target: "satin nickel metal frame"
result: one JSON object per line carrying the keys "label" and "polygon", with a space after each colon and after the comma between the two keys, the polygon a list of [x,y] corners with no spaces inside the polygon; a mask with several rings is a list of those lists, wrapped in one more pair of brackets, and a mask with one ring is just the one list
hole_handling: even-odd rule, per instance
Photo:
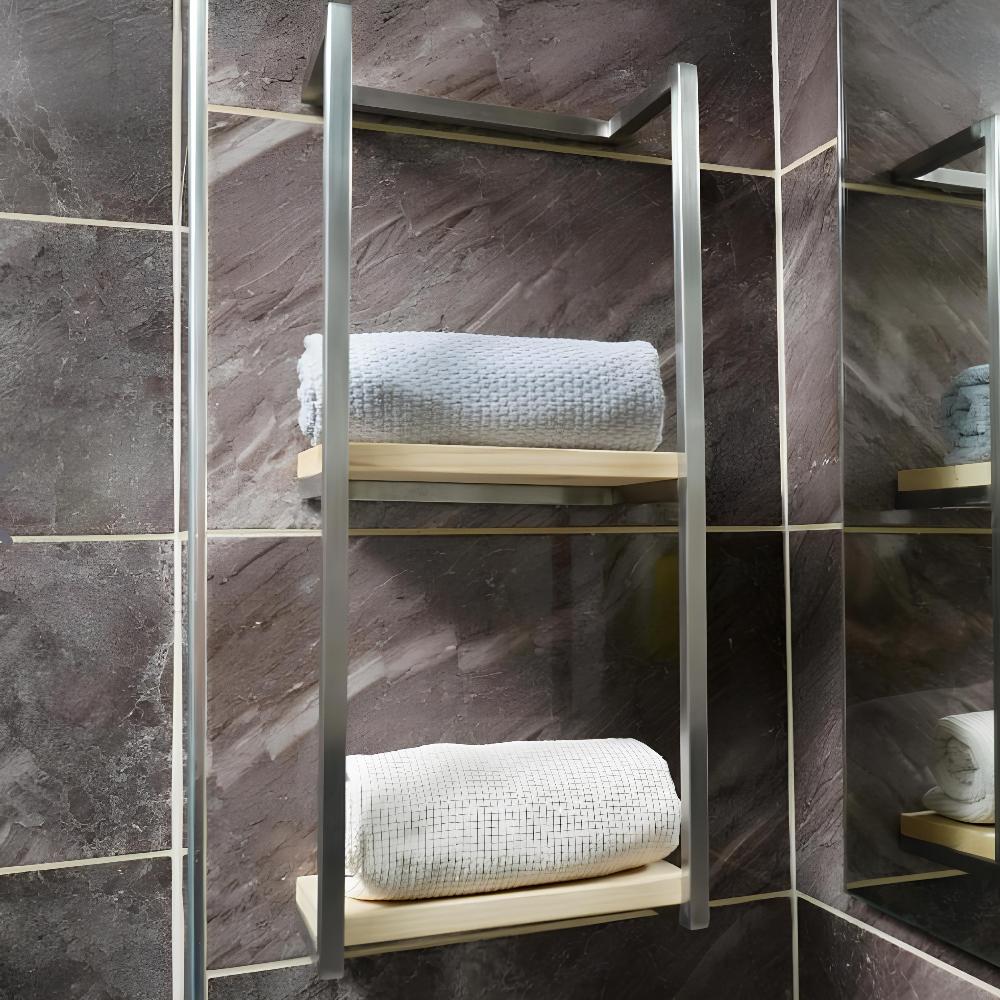
{"label": "satin nickel metal frame", "polygon": [[[304,100],[324,108],[324,398],[329,402],[324,427],[322,515],[323,553],[322,653],[320,704],[321,750],[317,952],[320,978],[337,978],[343,974],[345,953],[343,939],[344,773],[347,709],[347,555],[349,498],[347,384],[348,377],[352,113],[361,112],[561,141],[611,144],[622,140],[670,106],[671,112],[678,449],[685,455],[685,470],[678,484],[680,557],[682,869],[686,890],[679,921],[690,929],[704,928],[709,922],[709,860],[707,786],[707,640],[705,454],[698,89],[696,67],[681,63],[608,121],[400,94],[351,84],[351,3],[335,0],[328,4],[325,43],[304,92]],[[524,494],[489,488],[478,502],[523,502]],[[390,484],[358,484],[352,495],[378,498]],[[426,499],[462,497],[462,492],[434,490]]]}
{"label": "satin nickel metal frame", "polygon": [[[1000,115],[992,115],[949,137],[903,163],[892,172],[893,180],[900,184],[938,190],[983,201],[987,296],[986,335],[992,373],[1000,372]],[[987,507],[991,513],[991,543],[994,681],[994,700],[1000,688],[1000,511],[998,507],[1000,492],[993,487],[1000,482],[1000,447],[991,448],[991,486],[945,491],[929,491],[906,499],[907,506],[950,507]],[[997,864],[981,859],[972,859],[960,852],[901,836],[899,841],[907,850],[962,870],[995,873]],[[953,169],[947,165],[981,148],[985,150],[985,172]],[[997,380],[994,376],[990,382],[991,441],[1000,443],[1000,403],[997,398]],[[995,713],[994,747],[1000,746],[1000,713]],[[996,774],[995,794],[1000,794],[1000,774]]]}

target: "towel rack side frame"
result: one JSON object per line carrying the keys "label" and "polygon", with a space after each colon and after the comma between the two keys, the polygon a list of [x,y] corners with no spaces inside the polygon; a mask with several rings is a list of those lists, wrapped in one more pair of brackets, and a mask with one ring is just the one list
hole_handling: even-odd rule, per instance
{"label": "towel rack side frame", "polygon": [[[344,969],[343,899],[344,807],[347,701],[348,426],[347,389],[349,354],[350,232],[353,89],[351,75],[351,8],[349,0],[329,0],[323,53],[324,173],[324,399],[344,401],[335,409],[328,405],[324,428],[324,453],[322,514],[323,578],[320,699],[321,760],[318,847],[318,973],[322,979],[340,978]],[[685,901],[680,908],[680,924],[692,930],[709,925],[709,867],[707,764],[707,601],[705,451],[698,85],[696,66],[676,63],[668,73],[671,120],[675,320],[678,450],[686,456],[678,485],[679,527],[681,712],[680,718],[682,817],[681,864]]]}

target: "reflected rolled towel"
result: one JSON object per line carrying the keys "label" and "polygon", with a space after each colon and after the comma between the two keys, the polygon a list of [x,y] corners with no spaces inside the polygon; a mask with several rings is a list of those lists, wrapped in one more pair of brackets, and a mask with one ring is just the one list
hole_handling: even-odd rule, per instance
{"label": "reflected rolled towel", "polygon": [[994,711],[984,711],[950,716],[940,719],[935,726],[931,770],[938,785],[924,795],[923,802],[926,807],[947,817],[968,823],[993,823],[995,815],[994,776]]}
{"label": "reflected rolled towel", "polygon": [[513,742],[479,746],[438,744],[380,754],[347,756],[345,893],[359,899],[402,900],[478,893],[606,875],[661,860],[677,848],[681,808],[667,763],[650,748],[632,738],[585,740]]}
{"label": "reflected rolled towel", "polygon": [[[450,332],[357,333],[350,337],[349,419],[351,441],[655,451],[662,438],[665,402],[658,352],[649,342],[612,343],[556,338],[518,337]],[[307,336],[299,367],[300,428],[317,444],[322,426],[322,335]]]}
{"label": "reflected rolled towel", "polygon": [[990,456],[990,367],[987,363],[966,368],[954,378],[948,391],[942,398],[941,414],[943,434],[951,450],[946,457],[946,464],[951,465],[988,460]]}

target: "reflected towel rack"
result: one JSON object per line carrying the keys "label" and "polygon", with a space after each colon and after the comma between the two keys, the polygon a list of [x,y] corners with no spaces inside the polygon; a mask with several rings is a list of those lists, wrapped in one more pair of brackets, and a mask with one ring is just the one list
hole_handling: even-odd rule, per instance
{"label": "reflected towel rack", "polygon": [[[348,502],[363,486],[369,499],[389,499],[385,481],[351,481],[351,466],[360,456],[348,436],[348,398],[352,125],[354,112],[570,143],[617,144],[670,107],[671,131],[678,453],[594,453],[615,456],[595,471],[592,456],[560,452],[554,483],[533,465],[498,483],[497,449],[472,449],[479,479],[455,483],[450,446],[409,446],[409,454],[394,453],[389,474],[411,477],[435,462],[437,482],[407,482],[408,499],[474,499],[486,502],[526,502],[522,490],[590,491],[588,502],[602,502],[593,490],[641,489],[666,482],[676,489],[679,521],[681,695],[680,732],[681,843],[679,867],[664,863],[655,869],[653,886],[645,877],[533,890],[532,912],[549,915],[539,924],[524,915],[524,907],[481,898],[429,908],[438,914],[470,913],[472,936],[493,936],[498,923],[520,912],[512,934],[593,920],[645,915],[649,907],[679,905],[680,924],[693,930],[707,926],[709,918],[709,858],[707,782],[707,732],[706,521],[698,84],[696,67],[679,63],[608,120],[403,94],[352,85],[351,4],[335,0],[328,2],[324,43],[312,67],[302,100],[324,108],[324,419],[321,463],[314,453],[307,490],[322,501],[323,573],[320,705],[320,793],[316,881],[300,885],[303,913],[316,941],[319,976],[332,979],[343,975],[346,941],[357,940],[349,924],[362,910],[345,903],[343,888],[348,647]],[[534,494],[536,502],[573,502],[567,493]],[[584,485],[581,462],[600,483]],[[405,447],[391,443],[366,457]],[[620,468],[623,461],[643,466],[638,471]],[[538,455],[519,455],[518,461],[532,463]],[[376,937],[397,933],[375,928]],[[559,900],[572,900],[569,911]]]}

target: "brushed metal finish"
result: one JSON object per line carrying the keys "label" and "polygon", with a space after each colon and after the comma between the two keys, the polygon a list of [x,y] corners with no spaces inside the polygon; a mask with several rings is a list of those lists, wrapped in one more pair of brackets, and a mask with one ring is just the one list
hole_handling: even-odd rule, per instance
{"label": "brushed metal finish", "polygon": [[187,827],[185,957],[185,996],[190,1000],[204,1000],[207,996],[206,959],[207,918],[206,894],[207,618],[207,558],[208,346],[207,342],[208,304],[207,159],[208,126],[207,97],[207,0],[192,0],[189,7],[188,166],[189,255],[188,268],[188,539],[187,554],[188,620],[187,624],[188,698],[186,786],[187,790]]}
{"label": "brushed metal finish", "polygon": [[348,481],[349,317],[351,254],[352,96],[352,11],[349,3],[328,3],[324,73],[325,86],[323,168],[324,196],[324,346],[323,381],[326,404],[323,425],[322,518],[322,597],[320,669],[320,750],[317,859],[318,887],[317,942],[319,976],[324,979],[341,978],[344,972],[344,915],[343,870],[345,851],[345,778],[348,652]]}
{"label": "brushed metal finish", "polygon": [[678,485],[679,503],[681,702],[681,772],[682,806],[681,869],[687,884],[686,902],[681,906],[680,922],[689,929],[705,928],[709,921],[709,875],[707,727],[707,621],[705,445],[698,90],[697,67],[681,63],[671,69],[671,150],[673,193],[674,273],[677,401],[677,448],[686,458],[686,469]]}
{"label": "brushed metal finish", "polygon": [[[1000,404],[997,397],[997,373],[1000,369],[1000,116],[992,115],[975,126],[985,147],[985,170],[987,181],[984,192],[984,226],[986,250],[987,306],[986,336],[988,342],[992,377],[990,381],[991,484],[1000,483]],[[993,667],[994,704],[1000,685],[1000,515],[999,491],[990,488],[991,528]],[[994,758],[1000,735],[1000,720],[994,712]],[[995,773],[995,790],[1000,787],[1000,777]]]}
{"label": "brushed metal finish", "polygon": [[[567,142],[614,145],[630,138],[646,124],[666,110],[671,101],[672,75],[668,73],[657,79],[609,119],[603,119],[495,105],[480,102],[428,96],[357,85],[353,87],[353,108],[357,113],[419,121],[425,124],[436,124]],[[326,45],[324,38],[320,43],[303,87],[302,102],[316,106],[324,105],[323,62]]]}

